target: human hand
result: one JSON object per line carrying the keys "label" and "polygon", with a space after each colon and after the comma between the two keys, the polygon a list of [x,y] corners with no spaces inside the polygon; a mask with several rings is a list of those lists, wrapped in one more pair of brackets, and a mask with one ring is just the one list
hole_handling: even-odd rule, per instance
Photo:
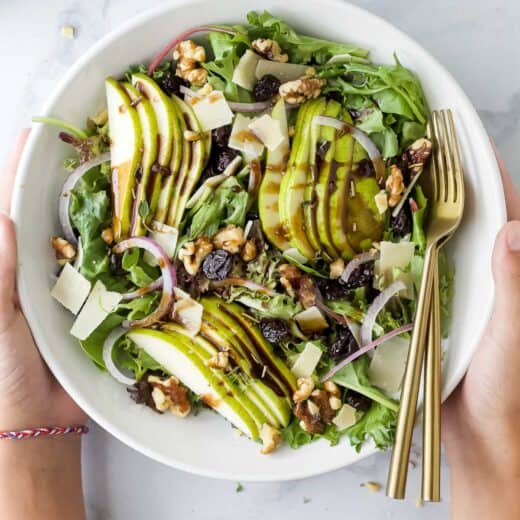
{"label": "human hand", "polygon": [[501,159],[497,157],[503,180],[509,221],[501,230],[495,242],[492,261],[495,284],[495,299],[493,312],[465,378],[443,407],[443,436],[452,473],[452,509],[454,518],[520,518],[520,501],[517,495],[520,477],[520,384],[520,329],[518,323],[520,316],[520,197]]}
{"label": "human hand", "polygon": [[16,274],[17,258],[14,226],[8,215],[10,210],[12,188],[19,160],[29,132],[28,129],[19,135],[4,171],[0,174],[0,431],[43,426],[69,426],[75,424],[83,424],[86,420],[86,415],[69,397],[54,378],[40,356],[23,315],[19,307],[16,291]]}

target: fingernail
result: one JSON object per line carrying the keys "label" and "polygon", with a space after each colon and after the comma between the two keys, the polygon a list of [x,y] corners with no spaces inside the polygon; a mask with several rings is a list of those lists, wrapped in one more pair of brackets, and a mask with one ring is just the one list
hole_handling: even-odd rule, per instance
{"label": "fingernail", "polygon": [[509,223],[507,231],[507,235],[506,237],[508,246],[511,251],[516,252],[520,252],[520,221],[514,221]]}

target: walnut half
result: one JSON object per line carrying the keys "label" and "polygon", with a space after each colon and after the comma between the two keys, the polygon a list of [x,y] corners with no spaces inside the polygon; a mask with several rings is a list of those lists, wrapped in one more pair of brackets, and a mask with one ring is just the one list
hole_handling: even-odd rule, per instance
{"label": "walnut half", "polygon": [[296,104],[300,104],[309,99],[317,98],[320,94],[322,88],[326,85],[326,80],[312,77],[305,77],[284,83],[280,86],[279,91],[280,96],[289,104],[295,105]]}
{"label": "walnut half", "polygon": [[394,164],[390,168],[390,173],[386,181],[386,190],[388,194],[388,205],[395,208],[401,199],[401,197],[405,190],[403,175],[401,171],[398,166]]}
{"label": "walnut half", "polygon": [[179,252],[179,260],[182,261],[186,272],[192,276],[196,275],[203,261],[213,250],[213,245],[210,239],[204,236],[199,238],[194,242],[186,242],[181,248]]}
{"label": "walnut half", "polygon": [[150,375],[147,380],[149,384],[153,387],[152,394],[152,398],[156,409],[161,412],[169,410],[173,414],[179,417],[185,417],[191,412],[191,405],[188,396],[187,388],[180,384],[179,380],[173,376],[163,379],[156,376]]}
{"label": "walnut half", "polygon": [[76,255],[76,250],[73,245],[63,238],[55,236],[51,237],[51,244],[55,252],[57,262],[61,265],[71,262],[75,259]]}
{"label": "walnut half", "polygon": [[269,60],[284,63],[288,61],[288,55],[283,53],[279,44],[277,41],[270,39],[262,38],[254,40],[251,44],[252,48],[259,54]]}
{"label": "walnut half", "polygon": [[265,422],[260,429],[260,437],[263,445],[261,451],[262,454],[269,454],[275,451],[282,442],[282,435],[280,431],[276,428]]}

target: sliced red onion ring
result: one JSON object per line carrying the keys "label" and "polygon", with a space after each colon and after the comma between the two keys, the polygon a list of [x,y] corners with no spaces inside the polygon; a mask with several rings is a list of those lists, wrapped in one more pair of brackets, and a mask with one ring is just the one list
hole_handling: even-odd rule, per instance
{"label": "sliced red onion ring", "polygon": [[123,293],[122,296],[122,301],[127,301],[135,299],[155,291],[162,289],[163,281],[161,276],[147,286],[143,287],[131,292]]}
{"label": "sliced red onion ring", "polygon": [[313,124],[332,127],[344,133],[350,133],[353,137],[366,151],[374,166],[376,177],[379,180],[385,178],[385,167],[381,157],[381,155],[377,147],[367,134],[358,128],[350,124],[335,118],[327,116],[315,116],[313,119]]}
{"label": "sliced red onion ring", "polygon": [[128,332],[128,331],[120,327],[118,327],[111,332],[104,341],[102,355],[106,367],[111,376],[119,382],[125,385],[130,386],[135,383],[135,377],[130,377],[127,372],[123,371],[114,363],[112,354],[114,345],[122,336]]}
{"label": "sliced red onion ring", "polygon": [[264,110],[268,109],[273,105],[272,100],[266,100],[268,101],[247,103],[239,102],[228,102],[229,107],[233,112],[248,113],[260,112]]}
{"label": "sliced red onion ring", "polygon": [[340,370],[361,356],[365,354],[374,348],[384,343],[394,337],[410,331],[413,329],[413,324],[411,323],[400,327],[372,341],[353,353],[342,361],[321,378],[322,383],[330,379]]}
{"label": "sliced red onion ring", "polygon": [[330,317],[333,320],[343,325],[347,325],[347,318],[341,314],[334,311],[329,307],[326,304],[323,300],[320,293],[317,297],[315,303],[318,308],[323,311],[323,313]]}
{"label": "sliced red onion ring", "polygon": [[148,237],[134,237],[119,242],[113,249],[113,253],[120,254],[129,249],[136,247],[148,251],[151,255],[157,259],[161,272],[163,282],[162,285],[162,296],[157,309],[143,319],[123,322],[122,326],[126,328],[131,327],[147,327],[157,322],[166,314],[170,311],[173,303],[173,290],[176,285],[176,272],[169,258],[161,246],[155,241]]}
{"label": "sliced red onion ring", "polygon": [[343,283],[347,284],[353,271],[363,264],[378,259],[380,255],[379,252],[375,253],[368,252],[364,252],[356,256],[348,263],[340,277],[340,279]]}
{"label": "sliced red onion ring", "polygon": [[201,32],[218,32],[230,34],[236,34],[236,31],[232,29],[228,29],[214,26],[198,26],[190,29],[182,33],[167,44],[152,61],[148,69],[148,75],[151,75],[164,58],[173,50],[178,43],[188,38],[193,34]]}
{"label": "sliced red onion ring", "polygon": [[101,164],[110,160],[110,153],[104,153],[89,161],[82,164],[71,173],[66,180],[62,188],[59,198],[59,218],[64,237],[67,241],[76,246],[78,242],[71,223],[69,214],[70,196],[71,192],[79,180],[91,169]]}
{"label": "sliced red onion ring", "polygon": [[212,282],[212,286],[216,288],[232,286],[241,286],[251,290],[257,292],[268,295],[276,295],[277,293],[271,289],[256,283],[250,280],[237,277],[230,277],[222,280]]}
{"label": "sliced red onion ring", "polygon": [[379,312],[383,309],[390,299],[402,290],[406,289],[406,285],[401,280],[397,280],[391,284],[378,295],[373,301],[366,313],[364,321],[361,330],[361,339],[363,346],[372,342],[372,332]]}

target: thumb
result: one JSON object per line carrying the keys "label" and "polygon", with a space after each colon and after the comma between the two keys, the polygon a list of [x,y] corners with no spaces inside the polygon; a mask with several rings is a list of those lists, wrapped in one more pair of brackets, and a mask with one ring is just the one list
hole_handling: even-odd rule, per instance
{"label": "thumb", "polygon": [[497,342],[509,341],[513,338],[517,338],[518,332],[518,326],[517,321],[520,316],[520,221],[511,221],[504,226],[500,232],[495,243],[493,254],[493,271],[495,282],[495,302],[491,324],[491,332]]}
{"label": "thumb", "polygon": [[15,313],[16,268],[17,262],[15,232],[13,224],[9,217],[4,213],[0,211],[0,333],[4,331],[11,323]]}

